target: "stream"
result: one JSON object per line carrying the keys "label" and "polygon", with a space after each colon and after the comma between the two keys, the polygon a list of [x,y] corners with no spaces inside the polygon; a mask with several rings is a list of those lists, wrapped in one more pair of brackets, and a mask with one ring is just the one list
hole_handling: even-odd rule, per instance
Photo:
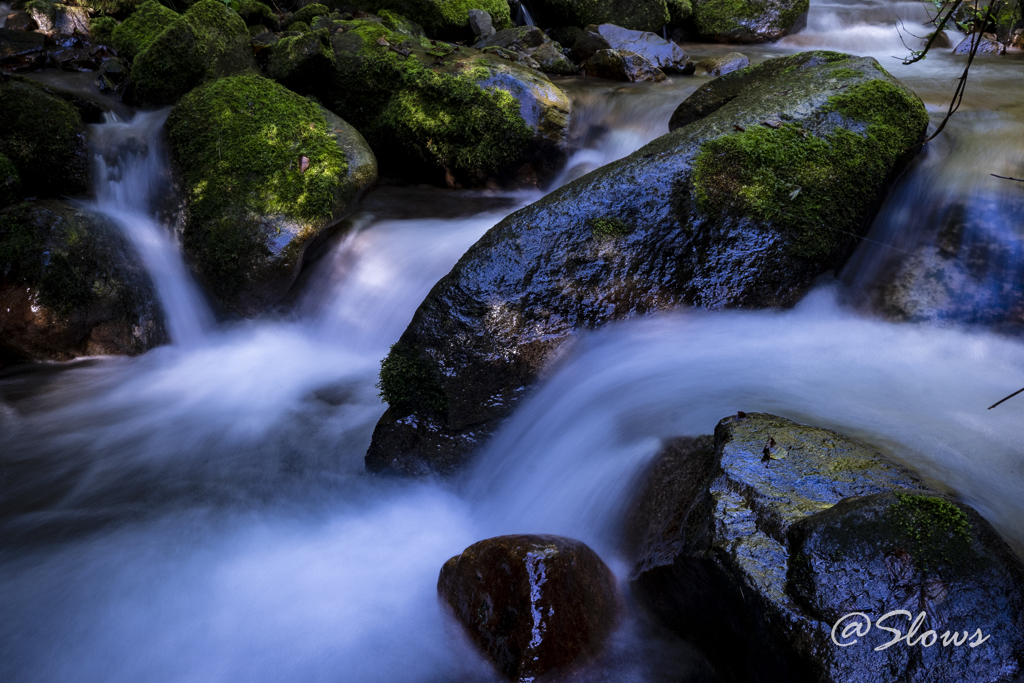
{"label": "stream", "polygon": [[[491,681],[487,666],[444,616],[435,591],[442,563],[475,541],[504,533],[556,533],[585,541],[624,579],[628,570],[619,554],[619,526],[637,479],[667,436],[709,434],[720,419],[739,410],[767,412],[834,429],[870,444],[980,511],[1020,553],[1024,548],[1024,451],[1019,447],[1023,396],[990,411],[986,407],[1024,385],[1024,347],[1019,330],[1024,188],[989,174],[1024,176],[1024,55],[1002,57],[978,56],[962,109],[897,182],[866,239],[839,274],[823,282],[791,311],[683,311],[614,324],[578,339],[457,481],[407,481],[366,475],[362,460],[383,407],[375,385],[381,361],[432,286],[478,238],[509,213],[540,198],[541,192],[454,191],[420,187],[379,187],[314,256],[285,304],[257,320],[218,319],[184,264],[174,234],[156,209],[168,181],[161,131],[167,111],[120,114],[91,127],[97,199],[88,207],[113,219],[127,234],[155,281],[172,342],[138,357],[101,357],[12,368],[0,374],[0,680],[13,682],[328,681]],[[873,56],[923,98],[935,122],[941,119],[964,59],[945,51],[909,67],[892,57],[906,54],[893,17],[924,36],[920,3],[813,2],[806,30],[768,46],[685,45],[694,59],[740,49],[754,61],[822,47]],[[553,185],[564,184],[663,135],[675,106],[709,78],[697,75],[658,85],[559,80],[574,101],[573,154]],[[880,288],[910,254],[940,244],[955,222],[962,244],[997,244],[1000,257],[971,265],[986,296],[987,318],[956,310],[913,322],[889,322],[875,307]],[[715,681],[699,656],[632,618],[624,623],[598,673],[599,681]]]}

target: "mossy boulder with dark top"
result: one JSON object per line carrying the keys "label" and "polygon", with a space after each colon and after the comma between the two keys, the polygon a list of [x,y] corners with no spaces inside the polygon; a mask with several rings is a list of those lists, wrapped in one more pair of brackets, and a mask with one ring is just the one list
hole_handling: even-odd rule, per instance
{"label": "mossy boulder with dark top", "polygon": [[47,87],[13,77],[0,82],[0,152],[14,165],[19,178],[20,196],[41,197],[67,196],[85,193],[90,189],[89,164],[84,126],[78,110],[63,99],[47,92]]}
{"label": "mossy boulder with dark top", "polygon": [[[555,350],[579,333],[618,320],[683,306],[714,309],[783,307],[793,305],[820,275],[840,265],[866,231],[883,196],[924,133],[929,119],[920,99],[881,69],[876,60],[833,53],[805,53],[775,60],[777,76],[753,81],[728,103],[654,141],[625,158],[587,174],[506,218],[482,237],[428,295],[382,367],[381,394],[390,407],[376,427],[366,463],[372,471],[455,471],[528,393]],[[727,85],[740,70],[706,86],[710,90]]]}
{"label": "mossy boulder with dark top", "polygon": [[[867,446],[834,431],[808,426],[768,414],[742,413],[719,422],[713,437],[670,439],[651,467],[635,499],[626,528],[626,548],[634,563],[630,582],[634,598],[658,621],[702,649],[726,680],[756,683],[867,683],[880,678],[918,683],[1008,682],[1016,680],[1024,663],[1024,566],[989,524],[974,509],[922,485],[915,475]],[[905,636],[923,611],[911,640],[881,647],[898,634],[881,627],[895,628]],[[965,643],[978,628],[991,638],[975,648]],[[871,629],[852,636],[847,626],[870,619]]]}
{"label": "mossy boulder with dark top", "polygon": [[220,77],[256,71],[248,30],[239,15],[218,0],[201,0],[179,17],[141,49],[134,61],[129,92],[131,98],[137,103],[150,105],[169,105],[200,84]]}
{"label": "mossy boulder with dark top", "polygon": [[[555,28],[564,27],[585,27],[589,25],[611,24],[631,30],[644,31],[658,31],[672,20],[674,14],[681,19],[686,15],[687,2],[659,0],[540,0],[528,4],[538,25]],[[670,11],[670,4],[675,4],[674,8]]]}
{"label": "mossy boulder with dark top", "polygon": [[137,354],[167,341],[162,313],[151,281],[135,251],[115,225],[61,201],[47,200],[36,203],[18,204],[0,212],[0,343],[6,355],[31,360],[68,360],[83,355]]}
{"label": "mossy boulder with dark top", "polygon": [[280,299],[295,280],[308,245],[321,238],[353,209],[363,192],[377,180],[375,159],[359,132],[319,105],[259,75],[222,78],[190,92],[172,111],[166,124],[172,152],[184,182],[187,198],[186,224],[183,239],[186,256],[209,289],[227,306],[244,316],[255,316]]}
{"label": "mossy boulder with dark top", "polygon": [[502,676],[515,682],[570,675],[600,651],[617,622],[620,604],[614,576],[597,554],[582,542],[563,537],[543,535],[511,535],[492,538],[474,544],[446,562],[440,573],[437,586],[438,594],[475,644],[491,661]]}
{"label": "mossy boulder with dark top", "polygon": [[760,43],[771,42],[797,31],[805,26],[809,7],[809,0],[693,0],[689,26],[701,39],[726,43]]}
{"label": "mossy boulder with dark top", "polygon": [[143,4],[123,22],[111,31],[111,44],[118,52],[119,56],[132,60],[145,49],[165,30],[179,19],[180,15],[173,10],[153,0],[149,0]]}
{"label": "mossy boulder with dark top", "polygon": [[566,95],[541,73],[486,52],[394,32],[379,23],[368,21],[334,21],[332,27],[278,38],[261,51],[260,58],[268,75],[295,91],[313,96],[363,133],[383,165],[383,174],[408,180],[441,184],[479,186],[493,181],[531,184],[554,175],[566,157],[570,104]]}
{"label": "mossy boulder with dark top", "polygon": [[474,48],[492,51],[502,57],[531,67],[550,75],[574,75],[579,68],[562,52],[562,46],[548,37],[542,30],[534,26],[523,26],[499,31],[474,43]]}

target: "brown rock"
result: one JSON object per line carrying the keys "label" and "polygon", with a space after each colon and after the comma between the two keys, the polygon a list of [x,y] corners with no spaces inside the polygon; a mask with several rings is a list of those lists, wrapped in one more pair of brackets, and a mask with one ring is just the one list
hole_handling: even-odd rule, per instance
{"label": "brown rock", "polygon": [[666,80],[665,74],[642,56],[628,51],[609,49],[596,51],[593,56],[585,62],[585,71],[588,76],[620,81],[641,82],[653,81],[658,82]]}
{"label": "brown rock", "polygon": [[438,593],[475,643],[491,660],[502,674],[511,681],[527,681],[552,672],[564,673],[597,653],[614,625],[619,607],[614,576],[595,552],[581,542],[562,537],[542,535],[510,535],[479,541],[445,563],[438,579]]}

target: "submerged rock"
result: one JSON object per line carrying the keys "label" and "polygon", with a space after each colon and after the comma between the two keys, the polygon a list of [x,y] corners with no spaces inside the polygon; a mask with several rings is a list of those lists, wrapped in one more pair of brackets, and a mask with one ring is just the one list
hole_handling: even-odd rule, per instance
{"label": "submerged rock", "polygon": [[[689,14],[689,2],[681,0],[592,0],[539,0],[528,4],[539,25],[547,27],[564,27],[568,26],[583,27],[590,25],[611,24],[635,31],[658,31],[673,19],[681,19]],[[670,4],[674,8],[670,12]]]}
{"label": "submerged rock", "polygon": [[532,182],[552,176],[566,157],[570,104],[565,94],[540,73],[487,52],[393,32],[382,25],[368,21],[334,21],[334,28],[279,38],[259,53],[269,75],[296,92],[311,95],[363,132],[388,175],[414,180],[478,186],[491,182]]}
{"label": "submerged rock", "polygon": [[761,43],[774,41],[803,27],[806,23],[810,0],[693,0],[692,25],[702,39],[727,43]]}
{"label": "submerged rock", "polygon": [[737,52],[731,52],[724,55],[708,58],[696,63],[695,70],[714,76],[721,76],[746,67],[750,65],[749,58],[741,53]]}
{"label": "submerged rock", "polygon": [[677,73],[686,74],[693,73],[694,67],[686,52],[675,43],[664,39],[654,33],[628,30],[611,24],[604,24],[597,26],[588,26],[586,31],[598,35],[606,41],[611,49],[630,52],[640,55],[655,67],[667,73]]}
{"label": "submerged rock", "polygon": [[83,193],[89,190],[89,167],[84,126],[80,115],[74,106],[48,92],[48,87],[17,77],[12,77],[0,83],[0,153],[6,156],[16,168],[20,179],[21,196],[43,197],[66,196]]}
{"label": "submerged rock", "polygon": [[[713,438],[671,440],[652,466],[628,524],[630,549],[636,559],[631,578],[634,596],[656,619],[704,650],[726,680],[816,682],[874,681],[882,670],[888,680],[921,682],[1012,681],[1024,662],[1024,565],[975,510],[924,487],[914,475],[868,447],[838,433],[754,412],[720,421]],[[895,634],[877,626],[878,620],[893,610],[905,610],[882,622],[906,635],[921,611],[928,615],[914,637],[926,637],[925,645],[904,642],[875,651]],[[954,634],[961,643],[979,627],[992,639],[978,648],[945,646],[939,636]],[[847,614],[859,612],[876,626],[853,637],[844,629],[859,617],[847,618],[835,632],[832,627]]]}
{"label": "submerged rock", "polygon": [[185,252],[201,279],[222,302],[243,316],[255,316],[280,299],[298,276],[305,250],[352,210],[363,192],[376,181],[376,160],[359,133],[345,122],[314,103],[259,75],[228,77],[200,87],[182,99],[168,118],[167,129],[175,161],[181,170],[188,199],[183,244]]}
{"label": "submerged rock", "polygon": [[[217,0],[200,0],[148,42],[144,40],[133,65],[129,90],[131,98],[140,104],[169,105],[201,83],[225,76],[256,71],[247,28],[239,15]],[[164,14],[154,13],[154,21]]]}
{"label": "submerged rock", "polygon": [[621,81],[640,82],[652,81],[657,82],[667,80],[665,74],[640,55],[624,50],[607,49],[598,51],[584,63],[586,74],[589,76]]}
{"label": "submerged rock", "polygon": [[[697,90],[704,116],[656,140],[627,157],[588,174],[510,216],[486,233],[432,290],[381,367],[381,394],[390,407],[377,425],[365,462],[371,471],[454,471],[497,427],[532,385],[556,349],[579,332],[613,321],[680,306],[761,308],[793,305],[819,275],[841,264],[870,222],[891,181],[925,131],[929,119],[921,101],[871,59],[831,53],[803,53],[756,66],[777,76],[736,82],[746,70],[735,72]],[[715,94],[729,88],[729,98]]]}
{"label": "submerged rock", "polygon": [[7,354],[30,360],[67,360],[83,355],[137,354],[168,340],[152,283],[133,249],[116,226],[63,202],[50,200],[31,204],[20,204],[0,212],[0,345]]}
{"label": "submerged rock", "polygon": [[493,538],[476,543],[445,563],[438,579],[438,593],[473,641],[488,657],[503,676],[512,681],[531,681],[540,675],[568,673],[599,652],[616,622],[619,604],[614,577],[602,560],[585,544],[568,538],[540,535],[513,535]]}

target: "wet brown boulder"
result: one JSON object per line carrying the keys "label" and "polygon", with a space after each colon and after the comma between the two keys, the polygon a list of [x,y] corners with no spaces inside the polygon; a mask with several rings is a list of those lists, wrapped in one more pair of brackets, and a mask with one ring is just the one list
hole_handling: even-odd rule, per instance
{"label": "wet brown boulder", "polygon": [[513,681],[532,681],[535,677],[555,673],[567,673],[597,653],[614,626],[619,608],[614,576],[602,561],[586,544],[567,538],[543,535],[510,535],[479,541],[445,563],[438,579],[438,593],[475,643],[490,659],[503,676]]}
{"label": "wet brown boulder", "polygon": [[585,71],[588,76],[620,81],[639,82],[658,82],[666,80],[665,74],[641,55],[623,50],[607,49],[598,51],[584,63]]}
{"label": "wet brown boulder", "polygon": [[731,52],[724,55],[707,58],[697,63],[695,69],[700,72],[715,76],[721,76],[743,68],[749,66],[749,58],[738,52]]}

